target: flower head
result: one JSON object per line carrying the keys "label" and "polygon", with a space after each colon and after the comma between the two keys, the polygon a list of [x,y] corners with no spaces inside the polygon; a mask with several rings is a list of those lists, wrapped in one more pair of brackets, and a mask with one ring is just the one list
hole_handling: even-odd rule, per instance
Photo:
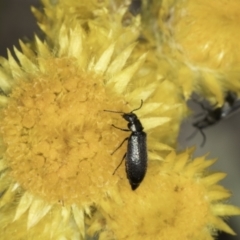
{"label": "flower head", "polygon": [[[219,217],[240,213],[238,208],[221,203],[230,193],[215,184],[224,176],[220,173],[209,175],[204,170],[213,163],[202,158],[191,161],[191,149],[178,156],[173,150],[181,121],[187,112],[181,89],[173,82],[162,75],[159,66],[136,41],[139,34],[139,18],[133,18],[131,23],[124,25],[121,20],[125,16],[126,7],[117,8],[102,1],[93,1],[71,2],[71,8],[67,8],[69,1],[53,1],[43,1],[46,7],[44,14],[34,10],[46,35],[46,41],[41,41],[37,36],[31,47],[21,42],[22,52],[15,49],[18,63],[9,52],[8,60],[2,58],[0,72],[0,85],[2,92],[0,99],[1,108],[0,141],[0,181],[1,235],[6,239],[85,239],[89,236],[99,235],[100,239],[124,238],[129,239],[153,239],[158,236],[164,239],[177,239],[179,231],[183,232],[183,236],[202,239],[210,239],[217,229],[234,233]],[[134,192],[130,188],[123,165],[112,175],[127,150],[125,146],[114,152],[129,134],[113,127],[126,128],[126,121],[118,114],[103,110],[129,113],[139,106],[142,100],[144,105],[136,112],[148,136],[148,156],[149,164],[146,177],[139,188]],[[196,205],[200,207],[195,215],[196,220],[186,225]],[[150,56],[154,56],[151,50]]]}
{"label": "flower head", "polygon": [[[99,207],[101,214],[93,218],[93,227],[101,218],[106,220],[106,230],[101,233],[105,236],[113,234],[116,239],[156,239],[160,238],[164,240],[171,239],[212,239],[211,235],[215,235],[217,230],[225,231],[231,234],[235,234],[224,221],[220,217],[239,214],[240,209],[230,205],[225,204],[223,200],[229,197],[230,193],[225,189],[216,183],[225,177],[225,173],[209,173],[205,170],[216,161],[214,160],[206,160],[204,156],[191,160],[192,149],[178,155],[173,152],[166,157],[164,162],[154,161],[149,161],[149,167],[147,176],[139,189],[135,192],[130,192],[126,182],[116,195],[107,195],[101,202]],[[91,226],[88,233],[91,233],[92,228]],[[112,239],[110,237],[102,239]]]}
{"label": "flower head", "polygon": [[[2,172],[1,179],[3,196],[0,203],[6,218],[2,219],[4,235],[8,239],[8,233],[5,229],[12,233],[11,228],[18,232],[14,239],[18,239],[33,234],[35,239],[47,239],[51,237],[84,236],[84,216],[91,213],[90,207],[99,202],[107,192],[115,191],[122,178],[126,178],[124,167],[118,170],[119,174],[111,175],[114,171],[125,152],[124,147],[113,156],[110,155],[129,134],[113,128],[111,124],[125,127],[126,123],[120,115],[104,112],[105,109],[125,112],[129,112],[138,106],[143,99],[144,105],[138,112],[146,132],[170,121],[172,112],[171,105],[153,114],[148,114],[162,105],[154,100],[154,93],[158,87],[146,76],[139,74],[140,80],[133,77],[139,71],[145,60],[146,53],[134,61],[128,60],[136,44],[131,39],[125,48],[119,43],[123,39],[112,36],[109,28],[109,34],[103,36],[106,42],[102,45],[101,29],[94,28],[90,31],[80,26],[77,20],[71,22],[71,27],[67,26],[68,21],[62,24],[54,40],[50,38],[49,43],[43,42],[36,37],[35,42],[36,53],[21,41],[22,52],[14,49],[20,63],[16,62],[9,52],[8,60],[2,60],[0,87],[4,93],[1,97],[1,168]],[[45,228],[44,222],[48,221],[52,232],[47,229],[39,234],[37,229]],[[160,148],[164,151],[171,149],[167,144],[162,144]],[[153,142],[158,136],[153,133],[149,140]],[[50,43],[54,43],[54,48],[49,47]],[[169,113],[161,117],[161,112]],[[54,226],[56,220],[60,225]],[[56,219],[51,219],[52,213]],[[62,229],[61,224],[67,226]],[[58,227],[59,231],[53,232]],[[72,226],[71,221],[76,222]]]}
{"label": "flower head", "polygon": [[240,19],[238,13],[240,9],[239,1],[235,0],[229,1],[221,1],[215,2],[203,0],[193,1],[183,1],[167,0],[161,2],[160,7],[158,1],[153,1],[145,6],[145,12],[149,13],[145,24],[147,33],[146,37],[153,43],[152,39],[157,39],[155,43],[160,61],[160,66],[167,59],[168,64],[164,64],[163,72],[169,76],[169,78],[183,88],[183,92],[186,98],[190,97],[193,91],[197,92],[208,98],[212,103],[220,106],[223,104],[225,95],[227,91],[239,91],[239,81],[237,76],[239,75],[239,57],[237,53],[239,34],[238,28]]}

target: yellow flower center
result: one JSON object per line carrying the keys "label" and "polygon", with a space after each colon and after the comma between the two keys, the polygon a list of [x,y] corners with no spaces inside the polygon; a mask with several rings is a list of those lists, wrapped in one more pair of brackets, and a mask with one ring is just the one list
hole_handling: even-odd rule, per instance
{"label": "yellow flower center", "polygon": [[100,192],[116,184],[117,177],[111,175],[121,159],[123,152],[117,153],[112,157],[110,153],[115,149],[125,136],[121,131],[113,130],[111,118],[115,117],[122,118],[103,111],[105,109],[119,109],[119,101],[108,100],[103,80],[92,74],[81,71],[66,59],[52,59],[45,62],[46,74],[39,75],[30,81],[21,81],[13,90],[10,96],[8,106],[2,112],[1,133],[5,148],[3,155],[10,167],[12,175],[21,186],[50,201],[69,203],[78,201],[87,202],[100,196]]}

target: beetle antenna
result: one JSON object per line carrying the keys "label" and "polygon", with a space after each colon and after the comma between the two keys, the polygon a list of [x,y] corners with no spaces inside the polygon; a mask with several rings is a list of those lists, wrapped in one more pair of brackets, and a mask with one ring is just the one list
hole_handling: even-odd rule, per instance
{"label": "beetle antenna", "polygon": [[102,111],[115,113],[120,113],[124,114],[124,112],[116,111],[108,110],[104,110]]}
{"label": "beetle antenna", "polygon": [[141,108],[143,104],[143,100],[141,98],[141,103],[139,107],[131,111],[130,113],[134,113],[133,112],[138,110],[141,109]]}
{"label": "beetle antenna", "polygon": [[[106,110],[102,110],[107,112],[118,113],[125,114],[125,112],[118,111]],[[141,100],[141,103],[139,107],[131,111],[130,113],[134,113],[132,112],[139,110],[142,106],[143,104],[143,100]]]}

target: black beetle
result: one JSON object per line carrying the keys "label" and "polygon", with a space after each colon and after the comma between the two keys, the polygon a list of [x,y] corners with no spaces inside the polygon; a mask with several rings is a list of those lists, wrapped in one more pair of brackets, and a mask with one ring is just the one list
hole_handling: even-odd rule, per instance
{"label": "black beetle", "polygon": [[[197,129],[197,131],[199,130],[203,137],[203,141],[201,145],[201,147],[205,145],[206,140],[206,136],[202,130],[217,123],[221,120],[225,118],[229,117],[234,113],[240,108],[240,104],[237,100],[237,95],[232,92],[228,92],[226,95],[224,104],[221,107],[210,109],[204,106],[201,102],[197,102],[206,113],[204,117],[198,121],[192,124]],[[192,138],[195,134],[197,132],[194,132],[188,139]],[[197,101],[193,99],[195,102]]]}
{"label": "black beetle", "polygon": [[117,127],[113,124],[112,126],[123,131],[132,131],[131,135],[123,140],[123,141],[119,146],[112,154],[113,154],[122,146],[124,142],[128,140],[127,151],[124,155],[120,163],[115,170],[113,174],[115,173],[122,163],[125,158],[126,158],[125,164],[127,177],[131,186],[132,190],[135,190],[140,184],[144,178],[147,168],[147,162],[148,158],[147,153],[147,136],[143,129],[144,129],[141,123],[136,114],[132,113],[135,111],[140,109],[143,105],[143,101],[141,99],[141,104],[138,108],[133,110],[129,113],[120,112],[108,110],[104,110],[104,111],[123,114],[122,116],[128,123],[128,129],[124,129]]}

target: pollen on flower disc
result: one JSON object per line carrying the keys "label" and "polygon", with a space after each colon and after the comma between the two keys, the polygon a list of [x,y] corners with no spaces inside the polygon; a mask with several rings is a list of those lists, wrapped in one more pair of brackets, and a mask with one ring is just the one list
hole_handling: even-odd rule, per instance
{"label": "pollen on flower disc", "polygon": [[103,80],[90,73],[85,73],[81,71],[67,60],[63,59],[53,59],[45,64],[45,69],[48,74],[39,75],[30,81],[21,81],[13,90],[10,96],[8,106],[1,113],[3,119],[1,129],[1,133],[5,148],[4,156],[10,166],[12,177],[25,189],[54,202],[59,201],[70,204],[77,201],[86,202],[97,197],[100,191],[104,191],[104,186],[115,185],[116,179],[112,174],[115,167],[108,149],[115,149],[117,136],[108,131],[111,127],[107,114],[103,111],[105,107],[110,108],[106,103],[110,101],[106,95]]}

